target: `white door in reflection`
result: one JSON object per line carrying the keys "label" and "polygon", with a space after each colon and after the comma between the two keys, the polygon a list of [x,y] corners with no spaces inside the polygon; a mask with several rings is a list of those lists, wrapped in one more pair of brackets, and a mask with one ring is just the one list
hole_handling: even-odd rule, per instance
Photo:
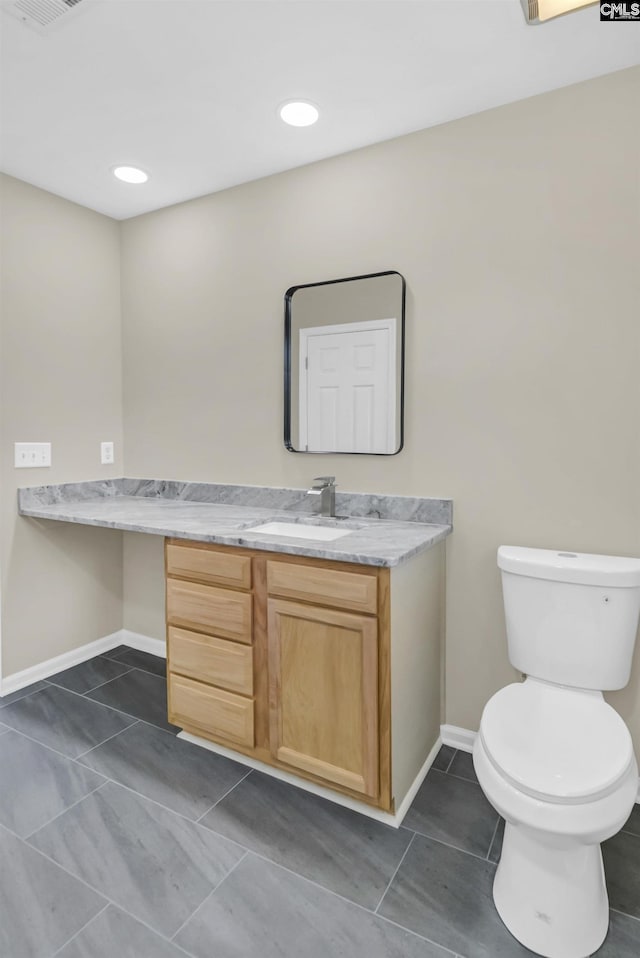
{"label": "white door in reflection", "polygon": [[396,349],[396,318],[382,320],[305,328],[300,330],[300,375],[299,402],[301,447],[311,452],[332,451],[336,452],[391,453],[396,451],[396,412],[395,407],[397,364]]}

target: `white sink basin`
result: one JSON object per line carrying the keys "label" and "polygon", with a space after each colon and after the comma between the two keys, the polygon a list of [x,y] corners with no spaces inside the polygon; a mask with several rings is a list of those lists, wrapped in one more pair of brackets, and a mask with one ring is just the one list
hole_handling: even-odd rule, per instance
{"label": "white sink basin", "polygon": [[261,534],[328,541],[334,540],[350,534],[354,530],[299,523],[277,522],[270,522],[248,529],[244,529],[244,533],[257,533]]}

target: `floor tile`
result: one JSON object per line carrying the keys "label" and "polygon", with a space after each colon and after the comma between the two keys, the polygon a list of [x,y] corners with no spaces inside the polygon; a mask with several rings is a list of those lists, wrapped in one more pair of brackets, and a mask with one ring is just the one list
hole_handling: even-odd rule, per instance
{"label": "floor tile", "polygon": [[636,919],[611,912],[609,930],[607,937],[603,945],[595,954],[594,958],[637,958],[640,953],[640,922]]}
{"label": "floor tile", "polygon": [[15,702],[47,687],[48,683],[45,681],[40,681],[29,686],[0,698],[0,710]]}
{"label": "floor tile", "polygon": [[129,666],[104,656],[99,656],[52,676],[47,680],[52,684],[82,694],[91,690],[113,679],[129,670]]}
{"label": "floor tile", "polygon": [[57,958],[185,958],[184,952],[114,906],[110,906],[100,914],[55,956]]}
{"label": "floor tile", "polygon": [[87,694],[88,699],[102,703],[169,731],[177,731],[176,727],[168,723],[167,716],[166,679],[135,669]]}
{"label": "floor tile", "polygon": [[31,837],[30,843],[135,916],[168,937],[174,934],[243,854],[243,850],[205,829],[113,783],[108,783],[98,791],[89,796]]}
{"label": "floor tile", "polygon": [[513,938],[502,923],[494,907],[491,893],[496,866],[417,834],[379,909],[380,914],[468,958],[521,958],[532,953]]}
{"label": "floor tile", "polygon": [[132,724],[133,719],[128,716],[101,706],[81,696],[55,686],[48,687],[5,708],[2,712],[2,722],[73,759]]}
{"label": "floor tile", "polygon": [[9,727],[4,725],[0,724],[0,735],[1,735],[9,731]]}
{"label": "floor tile", "polygon": [[283,869],[249,854],[196,913],[175,938],[176,943],[198,958],[292,958],[346,958],[451,958],[450,953],[407,932]]}
{"label": "floor tile", "polygon": [[105,901],[96,893],[56,866],[19,839],[0,827],[0,955],[4,958],[48,958],[105,906]]}
{"label": "floor tile", "polygon": [[451,762],[456,753],[455,749],[449,746],[443,745],[440,749],[431,767],[432,768],[441,771],[446,772]]}
{"label": "floor tile", "polygon": [[491,862],[498,863],[501,857],[505,826],[505,821],[501,818],[487,857]]}
{"label": "floor tile", "polygon": [[21,837],[26,837],[77,801],[105,782],[104,778],[55,752],[26,738],[15,731],[11,731],[0,739],[0,768],[2,772],[2,786],[0,790],[0,822]]}
{"label": "floor tile", "polygon": [[614,837],[603,843],[602,848],[610,907],[616,910],[640,919],[640,838],[628,832],[620,832]]}
{"label": "floor tile", "polygon": [[166,678],[166,659],[149,653],[137,650],[124,648],[126,649],[113,655],[112,658],[130,666]]}
{"label": "floor tile", "polygon": [[395,829],[258,772],[253,772],[202,819],[202,823],[257,852],[368,908],[375,908],[409,843],[412,835],[405,829]]}
{"label": "floor tile", "polygon": [[474,768],[472,754],[464,751],[457,751],[455,756],[448,770],[450,774],[467,779],[470,781],[477,783],[477,776]]}
{"label": "floor tile", "polygon": [[403,826],[485,858],[489,851],[499,816],[486,799],[479,785],[431,769],[419,790],[403,822]]}
{"label": "floor tile", "polygon": [[138,723],[84,756],[80,761],[106,776],[194,820],[200,817],[248,773],[248,767],[178,738],[174,735],[144,723]]}
{"label": "floor tile", "polygon": [[623,825],[624,830],[630,832],[635,835],[640,836],[640,803],[635,803],[629,818],[624,826]]}

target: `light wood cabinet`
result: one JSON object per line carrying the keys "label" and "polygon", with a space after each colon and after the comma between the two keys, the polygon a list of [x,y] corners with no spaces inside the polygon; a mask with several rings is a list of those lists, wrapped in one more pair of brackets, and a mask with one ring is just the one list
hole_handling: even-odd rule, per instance
{"label": "light wood cabinet", "polygon": [[[384,810],[393,811],[394,803],[402,799],[439,734],[441,604],[444,553],[435,549],[411,566],[411,574],[380,568],[178,540],[165,541],[169,721],[194,734]],[[394,667],[408,694],[392,692]]]}
{"label": "light wood cabinet", "polygon": [[276,760],[373,798],[379,793],[378,758],[378,632],[376,618],[271,598],[268,603],[271,754]]}

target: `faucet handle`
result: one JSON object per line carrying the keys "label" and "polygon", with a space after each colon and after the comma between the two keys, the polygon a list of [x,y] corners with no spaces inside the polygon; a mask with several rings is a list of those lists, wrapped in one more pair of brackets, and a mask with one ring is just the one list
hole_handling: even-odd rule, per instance
{"label": "faucet handle", "polygon": [[313,488],[319,489],[331,487],[336,485],[335,476],[321,476],[313,479]]}

